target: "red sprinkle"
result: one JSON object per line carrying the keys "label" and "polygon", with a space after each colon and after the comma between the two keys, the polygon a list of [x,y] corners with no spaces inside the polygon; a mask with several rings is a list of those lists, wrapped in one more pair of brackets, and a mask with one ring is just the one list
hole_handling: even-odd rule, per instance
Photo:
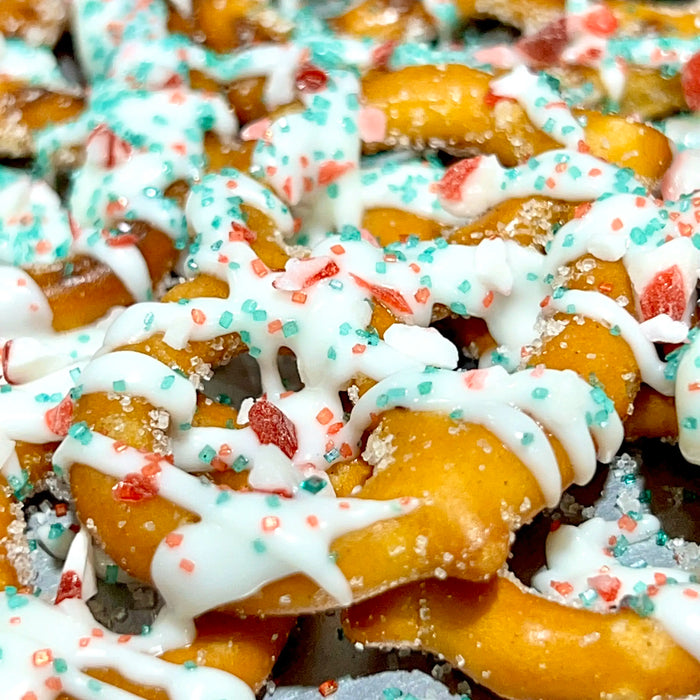
{"label": "red sprinkle", "polygon": [[306,64],[300,68],[295,77],[295,82],[297,89],[304,93],[316,93],[323,89],[326,85],[328,80],[328,76],[323,70],[311,64]]}
{"label": "red sprinkle", "polygon": [[605,37],[614,33],[618,27],[618,23],[617,19],[610,9],[603,5],[599,5],[590,11],[585,17],[583,21],[584,27],[591,33],[600,37]]}
{"label": "red sprinkle", "polygon": [[574,588],[572,584],[568,582],[563,582],[551,581],[550,584],[551,587],[564,597],[568,596],[573,592]]}
{"label": "red sprinkle", "polygon": [[450,201],[461,201],[462,197],[461,188],[466,181],[479,166],[482,156],[460,160],[449,167],[438,184],[438,193],[444,199]]}
{"label": "red sprinkle", "polygon": [[700,110],[700,52],[696,52],[685,65],[682,70],[681,77],[681,83],[684,96],[688,107],[693,110]]}
{"label": "red sprinkle", "polygon": [[588,585],[595,590],[602,599],[606,602],[612,602],[616,599],[622,584],[620,580],[616,577],[605,574],[602,574],[597,576],[588,578]]}
{"label": "red sprinkle", "polygon": [[82,590],[82,582],[80,577],[75,571],[69,570],[62,573],[58,587],[54,604],[57,605],[67,599],[80,598]]}
{"label": "red sprinkle", "polygon": [[229,232],[229,241],[246,241],[251,243],[256,240],[256,234],[248,228],[235,221],[231,221],[231,228]]}
{"label": "red sprinkle", "polygon": [[139,502],[151,499],[158,495],[158,486],[154,478],[145,476],[141,473],[130,473],[113,487],[112,492],[114,499],[125,502]]}
{"label": "red sprinkle", "polygon": [[649,285],[645,288],[640,297],[640,307],[644,321],[666,312],[675,321],[681,320],[686,308],[686,300],[683,277],[681,272],[676,264],[657,274]]}
{"label": "red sprinkle", "polygon": [[251,428],[258,438],[261,444],[275,444],[290,460],[298,449],[298,442],[295,425],[279,408],[264,398],[257,400],[250,409],[248,417]]}
{"label": "red sprinkle", "polygon": [[338,682],[332,679],[330,679],[325,681],[319,685],[318,690],[321,696],[325,698],[337,692],[338,688]]}

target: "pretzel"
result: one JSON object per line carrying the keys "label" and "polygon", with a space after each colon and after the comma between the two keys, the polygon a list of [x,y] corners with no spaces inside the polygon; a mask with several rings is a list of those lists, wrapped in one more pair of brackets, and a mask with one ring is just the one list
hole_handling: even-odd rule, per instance
{"label": "pretzel", "polygon": [[631,697],[648,698],[655,696],[682,697],[695,692],[700,682],[700,665],[655,620],[640,617],[629,609],[605,616],[588,610],[566,607],[532,593],[508,578],[499,577],[483,585],[457,581],[417,583],[386,594],[382,598],[355,606],[349,612],[345,632],[353,641],[387,648],[401,646],[439,653],[458,668],[503,697],[569,698],[574,686],[578,697],[596,699],[609,694]]}
{"label": "pretzel", "polygon": [[67,16],[67,8],[64,0],[40,0],[36,2],[28,2],[28,0],[9,0],[3,5],[0,17],[0,33],[6,36],[18,36],[28,41],[33,45],[42,45],[53,46],[57,41],[65,27]]}
{"label": "pretzel", "polygon": [[[325,23],[287,7],[243,2],[91,2],[75,0],[71,12],[76,52],[91,86],[78,115],[33,133],[37,172],[51,183],[66,169],[75,170],[64,208],[41,181],[11,174],[0,196],[20,190],[50,211],[58,236],[49,251],[29,236],[31,254],[3,272],[21,291],[4,308],[26,307],[22,325],[6,321],[3,375],[11,388],[0,428],[13,446],[3,470],[17,499],[45,480],[49,459],[58,477],[69,479],[78,519],[119,567],[154,586],[166,602],[161,621],[184,625],[208,611],[227,631],[211,640],[200,621],[200,638],[188,652],[171,640],[168,659],[180,664],[204,655],[236,674],[249,657],[221,658],[240,623],[244,649],[260,624],[265,638],[248,685],[258,690],[291,622],[231,622],[221,614],[295,616],[368,600],[410,581],[456,577],[464,581],[428,582],[425,591],[456,590],[492,611],[499,624],[527,594],[500,576],[516,530],[559,499],[566,485],[590,480],[597,457],[607,463],[619,446],[626,416],[629,436],[650,431],[641,412],[655,400],[676,408],[680,446],[689,460],[698,460],[695,349],[693,304],[698,269],[695,158],[678,119],[659,129],[623,116],[590,110],[597,100],[535,73],[545,34],[530,33],[553,17],[546,6],[517,4],[507,9],[527,33],[499,70],[485,67],[481,48],[445,48],[460,19],[446,7],[362,3]],[[645,28],[632,40],[628,90],[660,86],[660,69],[680,71],[663,102],[620,97],[621,113],[664,115],[698,104],[693,39],[681,14],[673,31],[674,55],[644,58]],[[198,392],[213,370],[246,353],[258,361],[263,394],[235,409]],[[687,686],[669,680],[672,694],[697,690],[697,666],[650,621],[574,610],[587,635],[616,617],[650,634],[691,676]],[[183,669],[148,659],[171,676],[156,690],[119,667],[93,676],[144,698],[187,695]],[[612,10],[602,5],[569,12],[566,24],[592,24],[606,57],[617,55],[606,24]],[[570,80],[612,81],[596,61],[578,60],[585,32],[570,32]],[[649,10],[634,16],[614,5],[616,23],[676,21],[672,12]],[[491,672],[492,649],[471,643],[467,670]],[[539,694],[535,683],[512,692],[501,655],[493,687],[512,696]],[[300,387],[289,393],[278,370],[281,355],[296,362]],[[628,664],[620,670],[645,692],[664,672],[645,674]],[[190,246],[177,268],[182,280],[166,293],[163,282],[180,249]],[[502,6],[462,7],[461,17],[486,14],[506,18]],[[464,356],[438,329],[467,349],[479,369],[456,370]],[[532,679],[542,675],[531,649],[519,646]],[[416,35],[441,38],[438,48],[399,42]],[[532,616],[548,616],[555,603],[534,597]],[[26,403],[32,408],[16,431],[11,417]],[[673,343],[683,347],[664,362],[657,348]],[[57,387],[35,401],[38,380]],[[619,653],[606,636],[605,655]]]}

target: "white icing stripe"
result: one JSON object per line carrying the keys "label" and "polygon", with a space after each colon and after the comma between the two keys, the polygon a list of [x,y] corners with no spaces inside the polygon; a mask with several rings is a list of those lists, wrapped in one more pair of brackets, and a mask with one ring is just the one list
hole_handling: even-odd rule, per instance
{"label": "white icing stripe", "polygon": [[156,407],[166,409],[179,425],[191,421],[196,405],[196,390],[190,381],[154,358],[141,353],[130,351],[119,351],[96,357],[83,371],[80,378],[80,385],[84,393],[102,392],[140,396]]}
{"label": "white icing stripe", "polygon": [[73,251],[78,254],[82,253],[100,262],[110,268],[123,284],[128,292],[135,301],[144,301],[150,298],[152,285],[150,275],[144,257],[135,245],[121,246],[110,245],[109,240],[103,237],[100,232],[93,229],[83,229],[74,242]]}
{"label": "white icing stripe", "polygon": [[37,283],[25,272],[21,269],[0,265],[0,336],[7,338],[22,335],[51,332],[52,328],[53,313],[45,297]]}
{"label": "white icing stripe", "polygon": [[638,322],[614,300],[598,292],[575,290],[566,290],[560,295],[550,298],[547,309],[564,312],[570,315],[579,314],[596,321],[610,328],[612,333],[621,335],[632,351],[644,382],[664,395],[671,396],[674,391],[674,383],[666,376],[665,363],[659,359],[654,345],[644,335]]}
{"label": "white icing stripe", "polygon": [[694,331],[690,344],[683,349],[683,355],[679,363],[676,376],[675,393],[676,409],[679,432],[679,447],[685,459],[694,464],[700,463],[700,354],[698,354],[698,334]]}
{"label": "white icing stripe", "polygon": [[33,596],[16,593],[13,589],[6,589],[0,596],[0,641],[4,662],[0,667],[0,682],[12,698],[27,697],[30,693],[41,700],[54,700],[62,690],[81,700],[91,700],[97,696],[106,700],[138,700],[136,695],[96,680],[84,673],[84,669],[109,667],[128,679],[164,689],[172,700],[191,700],[195,697],[205,700],[253,700],[254,694],[242,681],[220,670],[199,666],[190,668],[166,662],[142,651],[144,643],[157,645],[160,640],[156,632],[142,639],[114,634],[96,622],[83,602],[75,599],[67,600],[57,606],[52,606]]}
{"label": "white icing stripe", "polygon": [[6,341],[3,348],[2,379],[9,384],[21,384],[39,379],[47,374],[76,363],[80,363],[92,357],[102,346],[106,329],[122,311],[122,307],[114,307],[106,316],[95,323],[72,331],[46,334],[42,333],[29,336],[16,336]]}
{"label": "white icing stripe", "polygon": [[12,440],[18,440],[38,444],[55,441],[62,438],[70,422],[71,408],[63,403],[74,382],[73,376],[77,367],[66,367],[39,379],[25,384],[11,387],[7,385],[0,387],[0,424],[2,433]]}
{"label": "white icing stripe", "polygon": [[[557,504],[561,494],[561,479],[556,460],[547,439],[538,423],[546,427],[563,445],[572,462],[576,483],[587,483],[595,472],[596,458],[591,432],[598,446],[598,456],[601,461],[609,462],[621,443],[623,434],[621,422],[602,391],[594,391],[573,372],[538,369],[508,375],[501,366],[488,369],[456,374],[442,370],[419,373],[396,373],[374,386],[361,397],[353,412],[351,423],[360,426],[367,425],[372,414],[390,407],[401,406],[420,411],[436,410],[454,415],[456,419],[481,424],[489,429],[523,461],[537,479],[547,504]],[[568,406],[565,414],[561,409],[562,405]],[[527,416],[532,416],[539,422],[535,422]]]}
{"label": "white icing stripe", "polygon": [[[593,156],[563,149],[548,151],[532,158],[525,164],[511,168],[502,167],[495,156],[481,156],[471,159],[469,168],[460,182],[458,195],[442,188],[440,200],[445,209],[456,216],[471,218],[481,215],[491,208],[509,199],[538,195],[570,201],[584,201],[596,199],[607,192],[627,192],[639,188],[642,195],[646,191],[631,175],[631,171],[621,169]],[[461,166],[458,162],[453,168],[458,170]],[[451,175],[448,169],[446,179]]]}
{"label": "white icing stripe", "polygon": [[[315,498],[290,500],[264,494],[223,491],[184,472],[164,460],[148,461],[143,453],[79,426],[75,426],[55,453],[54,462],[64,471],[74,462],[84,463],[120,480],[128,479],[147,470],[159,495],[201,516],[199,522],[181,527],[167,538],[156,551],[152,565],[153,580],[166,602],[178,616],[193,617],[215,607],[249,596],[267,583],[295,573],[304,573],[324,588],[343,606],[353,602],[350,585],[328,555],[331,542],[342,534],[368,526],[377,521],[392,518],[414,509],[419,503],[414,499],[385,501]],[[199,595],[192,596],[193,586]]]}
{"label": "white icing stripe", "polygon": [[547,75],[543,73],[536,75],[523,66],[518,66],[513,71],[492,81],[490,85],[491,91],[497,96],[514,98],[522,105],[531,121],[538,127],[555,140],[573,150],[577,150],[578,144],[585,141],[585,132],[559,94],[551,87]]}

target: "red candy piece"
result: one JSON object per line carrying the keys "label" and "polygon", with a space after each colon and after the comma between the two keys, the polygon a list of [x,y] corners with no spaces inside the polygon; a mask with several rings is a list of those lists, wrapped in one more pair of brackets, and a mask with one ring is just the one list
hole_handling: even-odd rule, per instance
{"label": "red candy piece", "polygon": [[290,460],[298,449],[298,442],[295,425],[279,408],[264,398],[257,400],[250,409],[248,417],[250,426],[261,444],[275,444]]}
{"label": "red candy piece", "polygon": [[664,313],[674,320],[681,320],[686,308],[686,301],[683,276],[678,266],[674,265],[657,274],[652,281],[644,290],[640,298],[640,307],[644,321]]}
{"label": "red candy piece", "polygon": [[47,425],[52,432],[59,436],[66,436],[71,425],[73,412],[73,402],[69,397],[65,397],[59,404],[46,412],[44,417]]}
{"label": "red candy piece", "polygon": [[550,65],[557,63],[568,41],[567,19],[563,17],[550,23],[537,33],[529,37],[521,38],[515,46],[535,64]]}
{"label": "red candy piece", "polygon": [[297,87],[301,92],[308,93],[314,93],[320,91],[326,86],[328,79],[327,74],[319,68],[310,64],[301,67],[296,75],[295,82]]}
{"label": "red candy piece", "polygon": [[689,108],[696,111],[700,110],[700,51],[690,59],[682,69],[681,82],[683,93],[687,104]]}
{"label": "red candy piece", "polygon": [[130,473],[122,480],[115,485],[112,490],[113,497],[117,500],[125,502],[134,503],[152,499],[158,494],[158,488],[155,478],[146,476],[141,473]]}
{"label": "red candy piece", "polygon": [[256,234],[248,228],[235,221],[231,221],[231,228],[229,232],[229,241],[246,241],[250,243],[254,242],[256,239]]}
{"label": "red candy piece", "polygon": [[117,235],[113,235],[109,232],[105,230],[103,233],[105,239],[105,243],[111,247],[115,247],[116,248],[136,245],[140,239],[137,235],[130,233],[121,233]]}
{"label": "red candy piece", "polygon": [[460,201],[462,198],[461,189],[463,184],[478,167],[482,157],[477,155],[477,157],[460,160],[449,167],[438,184],[438,191],[440,196],[444,199],[450,201]]}
{"label": "red candy piece", "polygon": [[605,37],[614,34],[618,27],[618,23],[617,19],[610,9],[604,5],[600,5],[589,12],[585,17],[583,21],[584,26],[590,33],[600,37]]}
{"label": "red candy piece", "polygon": [[403,296],[396,290],[378,285],[374,285],[369,283],[350,272],[350,275],[360,287],[368,290],[378,300],[388,307],[401,313],[411,313],[412,309]]}
{"label": "red candy piece", "polygon": [[372,50],[371,55],[372,64],[375,68],[386,69],[392,54],[397,44],[395,41],[387,41]]}
{"label": "red candy piece", "polygon": [[86,144],[88,159],[105,168],[110,169],[128,160],[131,155],[133,149],[129,143],[120,138],[104,124],[100,124],[92,131],[87,140]]}
{"label": "red candy piece", "polygon": [[303,285],[304,289],[311,286],[322,279],[332,277],[339,273],[340,270],[337,264],[333,261],[331,261],[322,269],[315,274],[306,279]]}
{"label": "red candy piece", "polygon": [[82,582],[80,577],[75,571],[69,570],[63,572],[58,587],[54,604],[57,605],[67,599],[80,598],[82,590]]}
{"label": "red candy piece", "polygon": [[354,168],[354,164],[350,162],[340,163],[333,161],[325,161],[319,168],[318,181],[320,185],[327,185],[338,179],[341,176],[348,171]]}
{"label": "red candy piece", "polygon": [[595,590],[602,599],[606,602],[614,602],[622,585],[620,580],[616,577],[605,574],[602,574],[597,576],[588,578],[588,585]]}

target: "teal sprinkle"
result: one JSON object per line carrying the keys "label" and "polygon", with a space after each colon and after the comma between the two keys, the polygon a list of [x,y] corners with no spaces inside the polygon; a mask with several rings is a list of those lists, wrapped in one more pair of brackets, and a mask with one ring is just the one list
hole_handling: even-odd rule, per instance
{"label": "teal sprinkle", "polygon": [[534,440],[534,436],[533,433],[527,432],[522,434],[522,436],[520,441],[523,446],[527,446],[531,444]]}
{"label": "teal sprinkle", "polygon": [[613,325],[609,330],[610,334],[614,336],[620,336],[621,334],[621,330],[618,325]]}
{"label": "teal sprinkle", "polygon": [[216,455],[216,452],[211,446],[207,445],[201,449],[198,455],[199,460],[204,463],[210,464]]}
{"label": "teal sprinkle", "polygon": [[579,594],[579,598],[586,607],[590,607],[598,598],[598,592],[594,589],[590,588]]}
{"label": "teal sprinkle", "polygon": [[249,353],[251,357],[256,358],[262,355],[262,349],[258,347],[252,345],[249,349]]}
{"label": "teal sprinkle", "polygon": [[387,267],[385,262],[381,261],[382,262],[376,262],[375,265],[375,269],[378,274],[385,274],[386,272]]}
{"label": "teal sprinkle", "polygon": [[339,449],[334,448],[326,452],[323,456],[325,461],[330,464],[339,458],[340,454]]}
{"label": "teal sprinkle", "polygon": [[261,309],[257,309],[252,313],[253,320],[258,322],[265,321],[267,318],[267,313],[266,311]]}
{"label": "teal sprinkle", "polygon": [[234,461],[232,465],[233,469],[237,472],[241,472],[245,469],[248,464],[249,460],[243,455],[239,455]]}
{"label": "teal sprinkle", "polygon": [[260,538],[256,538],[256,539],[252,541],[252,546],[256,553],[262,554],[266,552],[266,546]]}
{"label": "teal sprinkle", "polygon": [[469,281],[465,279],[458,286],[459,291],[466,294],[467,293],[471,290],[471,285]]}
{"label": "teal sprinkle", "polygon": [[12,387],[9,385],[3,385],[1,386],[0,387],[0,393],[8,393],[12,391]]}
{"label": "teal sprinkle", "polygon": [[281,504],[280,497],[274,494],[269,494],[271,495],[266,496],[265,501],[267,505],[271,508],[279,508]]}
{"label": "teal sprinkle", "polygon": [[349,335],[352,329],[352,327],[349,323],[345,322],[339,327],[339,333],[341,336],[345,336]]}
{"label": "teal sprinkle", "polygon": [[536,281],[538,280],[538,276],[536,273],[530,272],[526,274],[526,279],[529,281]]}
{"label": "teal sprinkle", "polygon": [[233,321],[233,314],[229,311],[224,311],[221,315],[219,319],[219,324],[222,328],[226,329],[230,328]]}
{"label": "teal sprinkle", "polygon": [[690,430],[696,430],[698,425],[698,420],[694,417],[687,417],[683,419],[681,424],[683,428]]}
{"label": "teal sprinkle", "polygon": [[231,499],[231,495],[229,491],[221,491],[217,496],[215,503],[217,505],[222,505],[226,503]]}
{"label": "teal sprinkle", "polygon": [[112,382],[113,390],[116,392],[122,392],[126,391],[126,382],[123,380],[116,380]]}
{"label": "teal sprinkle", "polygon": [[63,534],[65,530],[64,526],[59,523],[52,523],[49,529],[48,539],[51,540],[59,539]]}
{"label": "teal sprinkle", "polygon": [[293,336],[297,334],[299,330],[298,327],[297,322],[293,320],[287,322],[282,325],[282,332],[285,338]]}
{"label": "teal sprinkle", "polygon": [[419,281],[421,285],[429,289],[432,288],[432,280],[430,276],[429,275],[425,275],[421,277]]}
{"label": "teal sprinkle", "polygon": [[627,539],[624,535],[620,535],[617,540],[615,544],[612,548],[612,553],[617,559],[627,552],[629,548],[629,543]]}
{"label": "teal sprinkle", "polygon": [[321,491],[326,486],[326,482],[321,478],[317,476],[312,476],[307,479],[301,482],[300,487],[304,490],[314,495]]}
{"label": "teal sprinkle", "polygon": [[194,670],[198,668],[197,664],[193,661],[192,660],[188,660],[183,663],[183,667],[188,670]]}
{"label": "teal sprinkle", "polygon": [[174,385],[175,379],[175,375],[168,375],[162,379],[160,387],[163,390],[169,390]]}
{"label": "teal sprinkle", "polygon": [[11,597],[8,591],[11,587],[7,587],[5,590],[6,594],[6,601],[8,606],[11,610],[15,610],[23,607],[27,605],[29,601],[27,597],[20,595],[12,595]]}
{"label": "teal sprinkle", "polygon": [[396,401],[405,397],[407,393],[406,389],[402,387],[395,387],[388,389],[387,394],[388,398],[392,401]]}
{"label": "teal sprinkle", "polygon": [[573,179],[575,180],[581,177],[582,173],[580,169],[579,168],[575,166],[571,166],[567,171],[568,175]]}
{"label": "teal sprinkle", "polygon": [[388,404],[389,400],[387,394],[381,394],[376,398],[376,403],[377,407],[382,408],[386,407]]}
{"label": "teal sprinkle", "polygon": [[53,667],[56,673],[60,674],[67,672],[68,666],[65,660],[60,658],[56,658],[53,663]]}
{"label": "teal sprinkle", "polygon": [[117,582],[118,574],[119,569],[117,565],[113,564],[107,564],[105,572],[105,581],[109,584],[113,584]]}
{"label": "teal sprinkle", "polygon": [[192,427],[191,423],[187,422],[186,422],[179,425],[178,428],[181,432],[185,432],[191,429]]}
{"label": "teal sprinkle", "polygon": [[92,434],[86,422],[82,421],[73,425],[72,425],[68,432],[69,436],[81,443],[82,445],[87,446],[92,441]]}
{"label": "teal sprinkle", "polygon": [[548,397],[549,393],[548,389],[541,387],[536,387],[532,392],[532,398],[539,400],[545,399]]}
{"label": "teal sprinkle", "polygon": [[430,393],[432,389],[432,382],[426,381],[427,382],[422,382],[417,386],[419,394],[422,396],[424,396]]}
{"label": "teal sprinkle", "polygon": [[327,190],[328,196],[332,199],[338,198],[337,197],[339,193],[339,188],[337,184],[338,183],[332,183],[327,186]]}
{"label": "teal sprinkle", "polygon": [[87,334],[80,334],[77,339],[79,343],[80,343],[84,344],[89,342],[91,337]]}
{"label": "teal sprinkle", "polygon": [[450,304],[450,309],[455,313],[461,316],[467,315],[467,311],[466,307],[463,303],[459,302],[454,302]]}
{"label": "teal sprinkle", "polygon": [[327,354],[327,358],[331,360],[336,360],[337,356],[335,349],[332,346],[328,348]]}
{"label": "teal sprinkle", "polygon": [[454,420],[460,420],[463,416],[463,410],[459,409],[456,409],[451,412],[450,411],[449,417]]}

